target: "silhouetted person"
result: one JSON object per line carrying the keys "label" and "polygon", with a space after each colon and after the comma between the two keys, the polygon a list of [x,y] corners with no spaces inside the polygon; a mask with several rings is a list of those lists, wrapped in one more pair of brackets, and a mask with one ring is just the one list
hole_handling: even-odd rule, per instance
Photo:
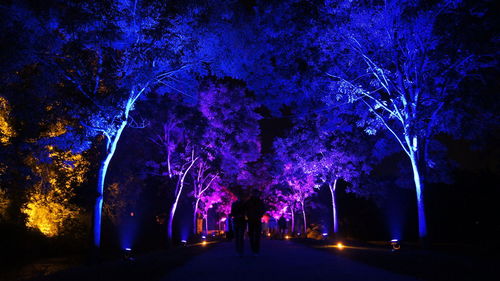
{"label": "silhouetted person", "polygon": [[231,215],[229,215],[226,219],[225,225],[226,237],[227,240],[230,241],[232,240],[234,236],[233,219]]}
{"label": "silhouetted person", "polygon": [[232,217],[233,231],[233,236],[235,240],[235,244],[237,253],[241,256],[243,256],[244,248],[244,234],[246,229],[245,206],[244,202],[240,195],[238,199],[232,205],[231,212],[230,216]]}
{"label": "silhouetted person", "polygon": [[256,189],[252,191],[252,196],[246,201],[245,205],[246,213],[248,220],[248,227],[249,235],[251,250],[255,256],[259,254],[260,248],[261,224],[261,219],[265,212],[265,207],[263,201],[258,197],[259,193]]}
{"label": "silhouetted person", "polygon": [[271,216],[268,222],[269,232],[269,236],[273,239],[275,238],[278,227],[277,226],[277,220],[272,216]]}
{"label": "silhouetted person", "polygon": [[280,236],[281,239],[283,239],[285,235],[287,226],[286,219],[285,220],[284,216],[281,216],[279,220],[278,219],[278,224]]}

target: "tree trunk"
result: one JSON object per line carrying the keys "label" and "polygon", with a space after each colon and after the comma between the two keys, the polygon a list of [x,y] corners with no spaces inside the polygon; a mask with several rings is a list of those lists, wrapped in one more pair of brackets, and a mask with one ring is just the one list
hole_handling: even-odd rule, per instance
{"label": "tree trunk", "polygon": [[180,187],[176,188],[177,192],[174,203],[172,205],[171,210],[169,216],[168,227],[167,231],[168,241],[171,241],[173,232],[173,221],[180,196],[182,192],[185,178],[191,168],[196,161],[198,159],[196,158],[192,160],[191,159],[191,163],[188,167],[183,173],[180,177],[179,182],[179,186]]}
{"label": "tree trunk", "polygon": [[304,204],[305,203],[301,202],[301,205],[303,217],[303,221],[304,225],[303,227],[304,233],[303,231],[304,235],[306,235],[307,229],[307,225],[306,216]]}
{"label": "tree trunk", "polygon": [[111,140],[109,136],[107,142],[107,148],[106,146],[107,153],[105,158],[101,164],[98,174],[97,191],[97,195],[96,200],[94,204],[93,221],[93,240],[95,248],[100,248],[101,238],[101,232],[102,212],[104,188],[105,184],[105,180],[109,164],[114,155],[119,140],[123,131],[127,124],[127,119],[125,119],[119,127],[117,131],[115,136]]}
{"label": "tree trunk", "polygon": [[425,211],[424,204],[424,197],[423,193],[424,189],[424,183],[420,171],[417,159],[415,153],[412,153],[410,157],[412,168],[416,192],[417,205],[418,217],[418,227],[419,239],[424,243],[427,238],[427,231]]}
{"label": "tree trunk", "polygon": [[329,184],[329,188],[331,193],[332,205],[333,231],[336,237],[338,233],[338,223],[336,207],[335,190],[336,192],[337,179],[335,179],[333,185],[331,184]]}
{"label": "tree trunk", "polygon": [[200,198],[196,198],[194,209],[193,220],[193,234],[196,235],[198,233],[197,228],[198,209]]}
{"label": "tree trunk", "polygon": [[295,230],[294,212],[293,206],[291,209],[290,207],[291,213],[291,231],[289,231],[293,234]]}
{"label": "tree trunk", "polygon": [[207,210],[205,218],[205,234],[207,237],[209,233],[208,232],[208,210]]}

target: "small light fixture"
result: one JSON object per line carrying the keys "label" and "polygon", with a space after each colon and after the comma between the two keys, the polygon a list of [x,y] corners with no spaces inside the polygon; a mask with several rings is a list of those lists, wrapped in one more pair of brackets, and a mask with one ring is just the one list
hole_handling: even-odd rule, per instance
{"label": "small light fixture", "polygon": [[207,241],[202,241],[202,246],[206,246],[207,245]]}
{"label": "small light fixture", "polygon": [[339,241],[336,245],[336,246],[339,250],[343,250],[345,246],[340,242]]}
{"label": "small light fixture", "polygon": [[286,235],[285,238],[286,239],[290,239],[290,236]]}
{"label": "small light fixture", "polygon": [[128,261],[132,261],[134,260],[132,252],[132,249],[130,248],[124,248],[124,259]]}
{"label": "small light fixture", "polygon": [[187,245],[187,241],[185,239],[181,240],[181,242],[182,246],[186,246]]}
{"label": "small light fixture", "polygon": [[400,250],[401,247],[398,239],[392,239],[391,242],[392,251],[396,251]]}

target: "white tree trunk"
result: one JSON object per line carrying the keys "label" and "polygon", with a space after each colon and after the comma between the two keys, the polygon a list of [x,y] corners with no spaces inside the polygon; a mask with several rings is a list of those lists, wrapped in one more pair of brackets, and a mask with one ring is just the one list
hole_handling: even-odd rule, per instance
{"label": "white tree trunk", "polygon": [[127,125],[128,122],[126,118],[121,124],[117,130],[116,134],[111,140],[111,137],[107,136],[107,145],[106,149],[107,153],[105,158],[102,162],[100,166],[98,174],[97,189],[97,195],[96,200],[94,204],[93,221],[93,243],[96,248],[100,248],[101,241],[102,213],[102,209],[104,198],[103,196],[104,192],[105,180],[109,164],[114,155],[119,140],[124,129]]}
{"label": "white tree trunk", "polygon": [[177,189],[177,193],[173,204],[172,205],[171,210],[169,216],[168,227],[167,234],[169,241],[171,241],[173,232],[173,221],[177,207],[179,200],[180,196],[182,193],[185,178],[191,168],[196,161],[198,159],[196,158],[192,160],[191,159],[191,163],[181,176],[181,178],[179,181],[179,188]]}
{"label": "white tree trunk", "polygon": [[301,204],[302,211],[303,217],[303,225],[304,223],[303,227],[304,235],[306,235],[307,229],[306,213],[305,212],[304,202],[300,202]]}
{"label": "white tree trunk", "polygon": [[418,217],[418,226],[419,238],[424,241],[427,237],[427,233],[426,218],[424,204],[424,197],[423,192],[424,188],[424,184],[421,178],[419,167],[414,153],[413,152],[410,158],[412,167],[412,169],[416,192],[417,205]]}
{"label": "white tree trunk", "polygon": [[329,188],[331,193],[332,205],[333,230],[335,235],[339,234],[338,233],[338,223],[336,207],[336,201],[335,194],[337,182],[337,179],[335,179],[333,185],[331,184],[329,184]]}

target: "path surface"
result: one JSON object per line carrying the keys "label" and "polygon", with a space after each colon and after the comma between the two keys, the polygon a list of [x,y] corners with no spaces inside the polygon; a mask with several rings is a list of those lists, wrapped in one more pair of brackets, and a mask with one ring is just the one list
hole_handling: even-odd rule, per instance
{"label": "path surface", "polygon": [[161,281],[230,281],[292,281],[296,280],[307,281],[312,280],[317,281],[326,280],[330,281],[371,280],[389,281],[394,280],[402,281],[419,280],[412,277],[396,274],[385,270],[359,263],[325,251],[321,251],[288,241],[264,240],[261,253],[258,257],[251,256],[248,252],[248,240],[245,245],[246,254],[243,258],[236,256],[233,243],[222,243],[207,252],[195,257],[183,266],[171,272]]}

